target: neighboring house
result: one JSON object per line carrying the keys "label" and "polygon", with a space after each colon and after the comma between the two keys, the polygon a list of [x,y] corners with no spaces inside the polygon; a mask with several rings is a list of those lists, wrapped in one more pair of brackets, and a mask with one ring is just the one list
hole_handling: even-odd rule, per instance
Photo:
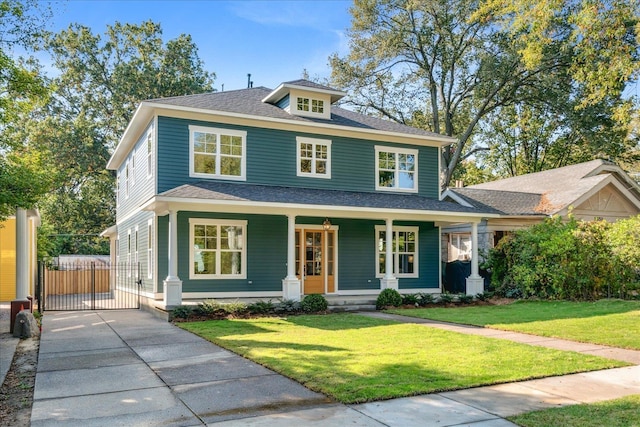
{"label": "neighboring house", "polygon": [[[12,216],[3,222],[0,222],[0,301],[6,302],[16,300],[17,285],[16,283],[17,275],[17,260],[16,256],[17,250],[16,221],[16,217]],[[34,209],[26,211],[27,225],[27,231],[24,242],[27,248],[28,254],[26,265],[27,267],[27,294],[34,296],[35,282],[37,279],[37,228],[40,224],[40,217],[38,211]]]}
{"label": "neighboring house", "polygon": [[[139,263],[144,296],[154,305],[168,307],[181,304],[184,299],[244,297],[300,299],[304,294],[375,295],[388,286],[403,292],[440,292],[440,223],[478,223],[489,214],[478,209],[440,200],[439,177],[441,148],[455,141],[450,138],[333,106],[345,93],[304,80],[282,83],[275,91],[263,87],[142,101],[106,167],[117,171],[117,223],[103,233],[111,237],[113,262]],[[478,284],[477,268],[470,279]]]}
{"label": "neighboring house", "polygon": [[[603,160],[594,160],[588,162],[540,172],[485,183],[462,188],[450,188],[441,195],[443,200],[456,202],[463,206],[473,207],[490,212],[498,213],[498,217],[487,218],[480,223],[478,234],[480,254],[484,253],[494,246],[506,233],[533,225],[552,215],[559,215],[565,217],[570,213],[576,218],[586,220],[602,219],[612,221],[640,214],[640,188],[636,182],[617,165]],[[469,259],[471,248],[471,231],[469,225],[443,227],[443,258],[449,262]]]}

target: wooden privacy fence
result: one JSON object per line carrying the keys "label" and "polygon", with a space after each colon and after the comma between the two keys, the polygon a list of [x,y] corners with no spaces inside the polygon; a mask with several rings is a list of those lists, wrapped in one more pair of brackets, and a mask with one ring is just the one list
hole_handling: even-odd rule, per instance
{"label": "wooden privacy fence", "polygon": [[67,311],[88,310],[123,309],[140,308],[140,293],[139,264],[111,264],[103,262],[77,262],[71,263],[47,262],[39,261],[39,267],[37,297],[41,310],[63,310]]}

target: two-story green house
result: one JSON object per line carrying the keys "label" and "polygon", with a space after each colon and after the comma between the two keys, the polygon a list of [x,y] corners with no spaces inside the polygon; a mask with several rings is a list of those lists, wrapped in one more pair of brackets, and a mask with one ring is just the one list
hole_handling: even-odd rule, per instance
{"label": "two-story green house", "polygon": [[[106,167],[117,171],[117,224],[111,228],[112,256],[115,262],[139,263],[144,296],[150,304],[162,307],[176,306],[188,299],[244,297],[300,299],[304,294],[375,295],[388,286],[403,292],[441,292],[440,226],[446,224],[476,224],[487,215],[477,209],[439,200],[440,150],[453,142],[451,138],[347,110],[334,105],[346,93],[304,80],[282,83],[275,91],[262,87],[143,101],[139,106]],[[475,265],[469,294],[483,290]]]}

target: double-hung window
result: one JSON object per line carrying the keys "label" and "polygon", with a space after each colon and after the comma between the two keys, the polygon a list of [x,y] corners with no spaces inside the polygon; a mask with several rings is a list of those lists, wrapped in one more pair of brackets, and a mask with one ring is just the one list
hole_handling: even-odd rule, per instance
{"label": "double-hung window", "polygon": [[246,221],[191,218],[189,221],[190,225],[190,279],[246,279]]}
{"label": "double-hung window", "polygon": [[301,137],[297,137],[297,175],[322,178],[331,178],[331,140],[316,139]]}
{"label": "double-hung window", "polygon": [[[394,226],[392,239],[393,269],[393,275],[399,278],[406,277],[418,277],[418,227]],[[386,272],[386,247],[387,243],[385,226],[376,226],[376,244],[377,276],[382,277]]]}
{"label": "double-hung window", "polygon": [[150,178],[152,176],[153,166],[153,132],[154,131],[150,130],[147,135],[146,144],[146,149],[147,155],[146,153],[147,163],[147,178]]}
{"label": "double-hung window", "polygon": [[376,190],[386,190],[393,191],[414,192],[418,192],[418,150],[397,148],[393,147],[375,146],[376,166]]}
{"label": "double-hung window", "polygon": [[236,180],[246,180],[246,131],[242,131],[198,126],[190,126],[190,176]]}

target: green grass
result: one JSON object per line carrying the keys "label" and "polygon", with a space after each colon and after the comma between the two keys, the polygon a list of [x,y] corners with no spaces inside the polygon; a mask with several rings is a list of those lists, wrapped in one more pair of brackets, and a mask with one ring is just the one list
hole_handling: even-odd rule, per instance
{"label": "green grass", "polygon": [[344,403],[354,403],[485,385],[620,366],[626,364],[601,358],[514,343],[502,340],[460,334],[412,324],[399,323],[350,314],[336,314],[321,316],[294,316],[286,319],[270,318],[182,323],[178,325],[211,341],[294,379],[312,389],[331,396]]}
{"label": "green grass", "polygon": [[640,301],[602,300],[595,302],[542,301],[530,302],[518,302],[513,304],[497,306],[475,306],[451,308],[434,308],[403,310],[389,310],[388,312],[403,315],[486,327],[578,341],[631,349],[640,350]]}
{"label": "green grass", "polygon": [[592,404],[583,404],[532,412],[507,418],[513,422],[524,427],[555,427],[559,426],[568,427],[625,427],[640,426],[640,395],[634,395],[623,398]]}

